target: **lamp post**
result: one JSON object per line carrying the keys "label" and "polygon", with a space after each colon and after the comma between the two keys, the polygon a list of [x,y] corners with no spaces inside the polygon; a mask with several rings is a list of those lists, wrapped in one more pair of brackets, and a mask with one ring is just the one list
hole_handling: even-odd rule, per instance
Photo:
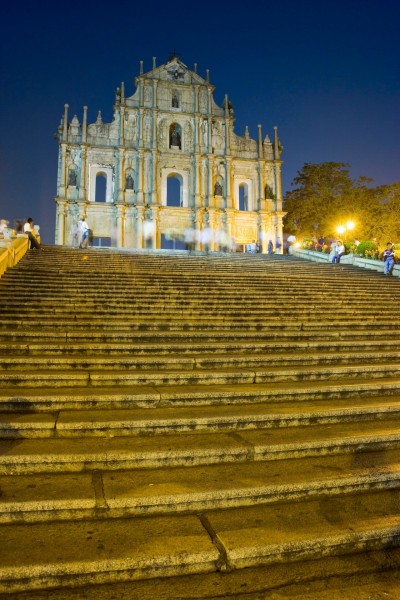
{"label": "lamp post", "polygon": [[345,234],[344,235],[344,239],[346,243],[347,240],[347,231],[351,231],[354,229],[355,225],[356,224],[352,221],[348,221],[345,225],[339,225],[336,230],[339,235]]}

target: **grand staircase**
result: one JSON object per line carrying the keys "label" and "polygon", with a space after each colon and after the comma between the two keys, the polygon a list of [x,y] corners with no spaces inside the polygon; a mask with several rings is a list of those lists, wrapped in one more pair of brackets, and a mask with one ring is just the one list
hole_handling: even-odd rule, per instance
{"label": "grand staircase", "polygon": [[362,591],[386,589],[386,598],[400,597],[396,571],[400,564],[400,282],[346,266],[312,264],[287,256],[139,253],[45,247],[44,252],[32,251],[0,279],[0,593],[2,598],[153,600],[231,598],[363,598]]}

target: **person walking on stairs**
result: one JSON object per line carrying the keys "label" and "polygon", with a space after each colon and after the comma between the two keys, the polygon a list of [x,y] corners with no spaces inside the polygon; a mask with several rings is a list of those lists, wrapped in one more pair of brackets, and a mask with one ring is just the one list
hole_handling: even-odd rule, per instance
{"label": "person walking on stairs", "polygon": [[89,237],[89,227],[84,217],[82,217],[79,223],[80,237],[81,242],[80,240],[79,248],[84,249],[86,249],[88,245]]}

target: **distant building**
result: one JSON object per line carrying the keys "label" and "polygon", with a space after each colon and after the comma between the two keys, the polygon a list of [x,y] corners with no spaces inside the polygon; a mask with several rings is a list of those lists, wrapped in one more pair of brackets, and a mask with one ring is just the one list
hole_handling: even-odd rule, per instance
{"label": "distant building", "polygon": [[[243,136],[234,134],[233,108],[226,95],[221,108],[213,99],[214,87],[210,82],[208,70],[205,80],[197,72],[197,65],[192,72],[174,55],[167,63],[157,67],[153,58],[153,69],[144,74],[142,61],[139,76],[135,78],[136,92],[126,98],[124,82],[116,92],[113,121],[105,124],[99,111],[96,123],[87,124],[87,107],[84,108],[82,125],[76,115],[68,123],[68,104],[58,131],[59,148],[56,231],[55,238],[57,244],[71,245],[75,224],[84,215],[97,241],[127,248],[168,248],[175,234],[192,228],[197,231],[196,246],[201,249],[200,234],[204,229],[223,232],[242,246],[258,242],[266,253],[268,241],[272,240],[275,247],[281,247],[282,237],[281,149],[276,126],[272,142],[268,136],[264,138],[259,124],[257,140],[250,137],[247,127]],[[150,240],[145,238],[146,231],[150,233]]]}

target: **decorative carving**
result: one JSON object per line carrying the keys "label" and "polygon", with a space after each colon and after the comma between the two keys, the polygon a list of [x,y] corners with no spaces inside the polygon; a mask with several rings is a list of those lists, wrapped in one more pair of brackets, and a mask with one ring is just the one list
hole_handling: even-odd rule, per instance
{"label": "decorative carving", "polygon": [[224,136],[223,125],[219,121],[215,121],[212,125],[212,145],[216,150],[221,151],[223,148],[224,140]]}
{"label": "decorative carving", "polygon": [[208,123],[207,119],[203,119],[201,124],[202,140],[204,146],[207,146],[208,140]]}
{"label": "decorative carving", "polygon": [[168,79],[172,81],[183,82],[184,80],[184,76],[185,72],[184,71],[179,65],[175,64],[170,67],[167,70],[168,75]]}
{"label": "decorative carving", "polygon": [[146,112],[144,119],[144,136],[145,140],[149,141],[151,137],[151,117],[149,112]]}
{"label": "decorative carving", "polygon": [[207,92],[204,90],[203,89],[200,93],[199,100],[200,112],[205,113],[207,109]]}
{"label": "decorative carving", "polygon": [[192,149],[193,139],[192,127],[191,127],[190,123],[187,122],[185,126],[185,133],[186,147],[187,151],[190,151]]}

